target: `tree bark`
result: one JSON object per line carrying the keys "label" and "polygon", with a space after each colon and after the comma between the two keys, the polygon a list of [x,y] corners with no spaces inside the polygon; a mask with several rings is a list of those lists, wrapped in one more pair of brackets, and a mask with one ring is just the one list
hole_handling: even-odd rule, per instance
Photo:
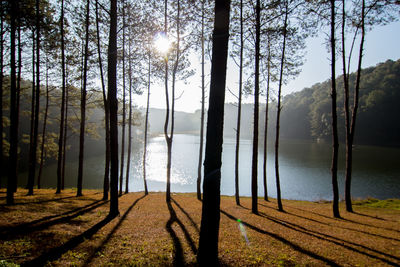
{"label": "tree bark", "polygon": [[125,149],[125,137],[126,115],[126,102],[125,104],[126,99],[125,68],[125,14],[125,5],[124,7],[125,2],[126,1],[122,0],[123,5],[122,12],[123,25],[122,26],[122,80],[123,86],[122,91],[123,91],[122,112],[122,126],[121,147],[121,155],[120,170],[119,193],[120,197],[122,195],[123,181],[124,159]]}
{"label": "tree bark", "polygon": [[258,151],[259,113],[259,71],[260,49],[260,0],[257,0],[256,5],[256,29],[255,52],[255,75],[254,105],[254,112],[253,123],[254,127],[253,132],[253,138],[252,161],[252,180],[251,184],[252,198],[252,213],[258,214],[258,188],[257,184],[258,168]]}
{"label": "tree bark", "polygon": [[201,83],[202,81],[201,90],[202,95],[201,98],[201,110],[200,127],[200,131],[199,154],[198,169],[197,186],[197,199],[201,201],[201,183],[202,167],[203,155],[204,123],[204,119],[205,85],[205,58],[204,35],[205,21],[204,23],[205,17],[205,13],[204,0],[202,0],[202,7],[201,30],[201,73],[202,71],[201,78]]}
{"label": "tree bark", "polygon": [[89,27],[90,19],[89,21],[90,15],[90,1],[88,0],[86,9],[85,30],[86,34],[85,39],[84,58],[83,75],[83,85],[81,91],[81,112],[80,131],[79,154],[78,180],[77,185],[77,196],[82,196],[83,173],[84,155],[84,149],[86,118],[86,112],[87,80],[87,69],[89,53]]}
{"label": "tree bark", "polygon": [[64,190],[65,182],[65,178],[66,154],[66,145],[67,141],[68,121],[68,107],[69,101],[68,82],[68,73],[67,69],[68,65],[66,63],[65,67],[66,71],[66,83],[65,102],[65,113],[64,132],[63,144],[62,159],[62,167],[61,186],[61,190]]}
{"label": "tree bark", "polygon": [[150,100],[151,78],[151,53],[149,50],[148,73],[148,83],[147,102],[146,108],[145,123],[144,142],[143,161],[143,179],[144,185],[145,195],[148,195],[148,191],[146,179],[146,165],[147,147],[147,143],[148,127],[149,107]]}
{"label": "tree bark", "polygon": [[286,40],[287,34],[287,29],[288,11],[287,2],[285,2],[285,15],[283,33],[283,42],[281,60],[280,74],[278,92],[277,116],[276,129],[275,153],[275,172],[276,178],[277,196],[278,210],[283,212],[283,207],[281,197],[280,183],[279,164],[279,141],[280,125],[281,103],[281,94],[283,79],[283,74],[285,59]]}
{"label": "tree bark", "polygon": [[48,76],[48,67],[46,63],[46,98],[45,111],[43,121],[42,136],[41,151],[40,160],[40,164],[38,173],[37,184],[37,188],[40,189],[41,187],[41,179],[44,162],[44,158],[45,152],[44,154],[45,146],[46,129],[48,113],[49,99],[49,95]]}
{"label": "tree bark", "polygon": [[129,57],[128,61],[129,67],[128,66],[129,84],[129,104],[128,125],[128,143],[127,160],[125,184],[125,193],[126,195],[129,191],[129,177],[130,167],[131,157],[132,137],[132,72],[131,51],[131,31],[129,31],[129,35],[130,37],[128,45]]}
{"label": "tree bark", "polygon": [[61,3],[60,29],[61,39],[61,58],[62,80],[62,89],[60,117],[61,117],[60,122],[59,134],[58,147],[57,173],[57,188],[56,193],[61,193],[62,181],[62,164],[64,155],[63,154],[64,132],[64,126],[65,104],[66,84],[65,61],[65,54],[64,31],[64,0],[62,0]]}
{"label": "tree bark", "polygon": [[352,169],[353,146],[354,140],[355,130],[357,114],[359,103],[359,91],[361,75],[361,67],[362,63],[363,51],[365,36],[365,0],[363,0],[362,3],[361,28],[361,37],[359,53],[359,57],[357,74],[355,87],[354,94],[354,102],[352,110],[352,116],[351,123],[348,136],[346,139],[346,159],[345,182],[345,194],[346,210],[349,212],[353,212],[351,197],[351,191]]}
{"label": "tree bark", "polygon": [[331,108],[332,116],[332,138],[333,144],[332,155],[331,172],[332,176],[333,196],[333,216],[340,219],[339,206],[339,197],[337,176],[338,158],[338,151],[339,145],[338,140],[337,117],[336,91],[335,68],[336,58],[335,54],[336,50],[335,29],[335,18],[336,14],[335,9],[335,0],[331,0],[331,36],[330,40],[331,50],[331,90],[332,110]]}
{"label": "tree bark", "polygon": [[35,106],[35,117],[34,122],[33,143],[33,147],[32,145],[33,150],[31,153],[30,165],[28,179],[28,195],[33,195],[33,189],[35,177],[36,161],[37,157],[36,152],[37,154],[38,132],[39,123],[40,99],[40,4],[39,6],[40,1],[36,0],[36,30],[37,34],[36,41],[36,83]]}
{"label": "tree bark", "polygon": [[15,50],[16,22],[18,11],[18,1],[9,0],[10,8],[10,95],[10,143],[9,168],[7,188],[7,192],[6,201],[7,205],[14,205],[14,191],[16,187],[17,179],[17,163],[18,157],[17,153],[18,145],[18,136],[17,113],[16,104],[17,92],[16,79]]}
{"label": "tree bark", "polygon": [[209,104],[206,137],[206,145],[204,167],[202,215],[200,232],[199,247],[197,259],[201,266],[214,266],[218,264],[218,240],[220,213],[220,191],[222,146],[223,142],[223,124],[225,93],[227,59],[228,51],[230,0],[216,0],[215,5],[215,13],[212,54],[211,71],[211,78]]}
{"label": "tree bark", "polygon": [[108,51],[108,97],[110,112],[110,155],[111,159],[110,182],[110,209],[109,216],[114,217],[119,214],[118,205],[118,124],[118,113],[117,90],[117,77],[116,73],[117,63],[117,0],[111,0],[110,3],[111,6],[110,11],[110,27]]}
{"label": "tree bark", "polygon": [[244,42],[243,33],[244,35],[243,26],[243,0],[241,0],[240,3],[240,48],[239,71],[239,81],[238,104],[238,112],[236,132],[236,136],[235,157],[235,197],[236,205],[240,205],[239,182],[239,158],[240,142],[241,120],[242,97],[243,71],[243,58]]}
{"label": "tree bark", "polygon": [[[3,148],[3,74],[4,54],[3,56],[4,50],[4,41],[3,37],[4,23],[4,19],[3,15],[4,15],[3,5],[1,5],[0,8],[0,170],[3,170],[3,159],[4,155]],[[1,181],[2,175],[0,175],[0,189],[1,187]]]}
{"label": "tree bark", "polygon": [[31,176],[32,162],[34,162],[35,155],[33,153],[34,147],[33,149],[34,141],[34,136],[35,114],[35,107],[36,101],[35,103],[36,96],[35,98],[36,92],[36,72],[35,68],[36,56],[36,44],[35,39],[36,41],[34,29],[33,31],[32,29],[32,86],[31,93],[30,126],[30,135],[29,133],[30,138],[29,147],[28,168],[28,183],[26,188],[28,189],[29,187],[29,177]]}
{"label": "tree bark", "polygon": [[98,0],[96,0],[95,6],[96,10],[96,28],[97,42],[98,58],[100,74],[102,90],[104,110],[105,112],[105,147],[106,145],[105,154],[105,169],[104,173],[103,192],[103,200],[108,200],[109,184],[110,158],[110,143],[109,120],[109,108],[106,93],[102,61],[100,39],[99,15],[98,10]]}
{"label": "tree bark", "polygon": [[[4,41],[3,37],[4,23],[3,12],[4,14],[3,5],[1,5],[0,8],[0,170],[3,170],[3,158],[4,154],[3,149],[3,73],[4,55],[3,57],[4,49]],[[2,173],[0,176],[0,189],[1,187],[1,183]]]}
{"label": "tree bark", "polygon": [[267,83],[266,104],[265,116],[264,135],[264,147],[263,168],[263,175],[264,195],[264,199],[265,201],[269,201],[268,197],[267,180],[267,160],[268,148],[267,144],[268,140],[268,126],[269,104],[270,82],[270,63],[271,59],[270,50],[270,38],[268,35],[267,47],[268,51],[267,50],[268,55],[267,58]]}

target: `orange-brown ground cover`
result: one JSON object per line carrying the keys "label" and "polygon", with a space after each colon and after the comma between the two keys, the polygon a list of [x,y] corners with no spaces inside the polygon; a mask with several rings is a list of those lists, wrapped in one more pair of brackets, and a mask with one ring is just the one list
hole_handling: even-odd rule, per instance
{"label": "orange-brown ground cover", "polygon": [[[145,197],[143,193],[132,193],[119,197],[120,216],[111,220],[107,219],[109,203],[101,200],[102,192],[93,190],[84,190],[84,197],[75,197],[74,190],[66,190],[61,194],[55,195],[53,190],[46,189],[36,190],[34,196],[26,196],[26,190],[20,188],[16,196],[16,206],[5,206],[5,189],[0,192],[0,265],[13,263],[25,265],[40,266],[46,264],[50,266],[109,266],[136,266],[195,265],[201,216],[201,202],[197,200],[194,194],[174,194],[172,204],[166,205],[164,193],[152,193]],[[275,199],[269,202],[259,200],[260,215],[253,215],[250,210],[251,200],[247,198],[241,198],[242,206],[236,206],[233,197],[222,197],[221,204],[219,255],[222,265],[233,266],[319,266],[328,265],[351,266],[400,266],[400,210],[389,208],[378,208],[356,205],[354,214],[345,212],[341,206],[342,219],[334,219],[331,215],[331,204],[299,201],[283,201],[285,212],[277,212]],[[248,243],[244,237],[244,233],[248,237]],[[239,227],[239,218],[243,227]]]}

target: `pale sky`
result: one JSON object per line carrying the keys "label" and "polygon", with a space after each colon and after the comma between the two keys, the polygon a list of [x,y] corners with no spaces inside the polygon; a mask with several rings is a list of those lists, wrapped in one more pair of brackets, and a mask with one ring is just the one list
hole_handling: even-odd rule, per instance
{"label": "pale sky", "polygon": [[[325,36],[322,34],[315,38],[309,38],[306,42],[306,50],[305,63],[302,67],[302,72],[298,77],[283,88],[283,94],[288,94],[292,92],[301,90],[318,82],[322,82],[330,78],[330,57],[325,44]],[[400,59],[400,22],[395,22],[385,26],[376,27],[371,31],[366,34],[364,55],[363,60],[363,67],[369,67],[385,61],[389,59],[396,60]],[[196,74],[186,84],[179,82],[177,86],[176,96],[180,96],[183,91],[183,94],[176,102],[175,110],[179,111],[192,112],[201,108],[200,70],[200,66],[194,57],[191,65],[197,70]],[[163,85],[153,83],[151,91],[150,106],[154,108],[165,108],[165,94]],[[236,93],[238,89],[238,74],[237,67],[233,62],[228,62],[227,79],[227,87],[232,91]],[[146,101],[147,91],[141,96],[134,96],[135,103],[144,108]],[[226,102],[236,102],[236,98],[227,90],[226,93]],[[342,69],[338,59],[336,73],[340,76]],[[244,102],[251,103],[254,97],[248,97]],[[356,64],[354,62],[350,71],[355,71]],[[358,53],[352,57],[358,59]],[[265,102],[264,98],[260,98],[260,101]],[[209,88],[209,84],[207,84],[207,92]],[[205,96],[208,98],[208,91]],[[206,102],[206,109],[209,103]]]}

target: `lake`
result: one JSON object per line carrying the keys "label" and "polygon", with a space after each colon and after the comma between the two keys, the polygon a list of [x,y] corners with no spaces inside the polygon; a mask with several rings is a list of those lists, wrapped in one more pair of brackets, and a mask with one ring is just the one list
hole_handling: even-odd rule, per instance
{"label": "lake", "polygon": [[[331,144],[292,140],[282,140],[280,151],[280,174],[282,198],[289,199],[317,201],[317,200],[332,200],[332,191],[330,170],[331,154]],[[372,197],[381,199],[394,198],[400,198],[400,149],[392,148],[365,146],[355,146],[354,151],[352,194],[354,198],[363,198]],[[199,142],[199,137],[195,135],[181,134],[175,134],[172,149],[171,192],[196,192],[196,186]],[[147,178],[149,191],[165,191],[166,169],[166,145],[164,136],[150,138],[148,145]],[[235,139],[225,138],[223,149],[223,160],[221,186],[221,195],[234,195],[234,177]],[[240,196],[251,196],[251,166],[252,140],[242,140],[240,148]],[[104,168],[104,156],[86,158],[84,173],[84,188],[102,188]],[[143,191],[142,162],[142,148],[136,148],[133,154],[129,184],[130,191]],[[268,184],[268,196],[275,198],[276,194],[273,142],[269,142],[267,168]],[[68,161],[66,173],[66,187],[76,187],[77,167],[77,161]],[[56,163],[44,169],[43,183],[45,187],[56,187]],[[338,176],[340,197],[344,199],[344,145],[341,145],[340,151]],[[259,168],[258,187],[259,196],[263,195],[262,171],[263,153],[262,146],[259,150]]]}

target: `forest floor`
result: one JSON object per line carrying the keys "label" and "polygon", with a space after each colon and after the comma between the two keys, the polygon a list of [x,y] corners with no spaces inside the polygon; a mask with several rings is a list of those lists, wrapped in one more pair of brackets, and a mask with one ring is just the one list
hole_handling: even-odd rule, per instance
{"label": "forest floor", "polygon": [[[16,266],[12,263],[31,266],[172,266],[188,265],[195,266],[201,217],[201,202],[197,200],[195,194],[172,194],[172,202],[168,205],[165,201],[165,193],[151,193],[145,197],[142,192],[125,194],[119,198],[119,206],[120,216],[108,220],[109,202],[101,200],[102,191],[84,190],[84,196],[76,198],[74,190],[69,189],[60,194],[56,195],[54,190],[47,189],[35,190],[35,196],[26,196],[27,190],[19,189],[15,196],[16,206],[5,206],[5,189],[0,189],[0,266]],[[251,214],[251,198],[241,198],[241,206],[236,206],[234,197],[222,197],[219,242],[219,256],[221,265],[228,266],[400,266],[400,200],[389,200],[383,201],[371,200],[357,201],[354,206],[355,213],[344,212],[344,203],[340,204],[342,219],[333,219],[330,202],[283,201],[284,212],[278,212],[275,198],[268,202],[259,198],[259,215]]]}

